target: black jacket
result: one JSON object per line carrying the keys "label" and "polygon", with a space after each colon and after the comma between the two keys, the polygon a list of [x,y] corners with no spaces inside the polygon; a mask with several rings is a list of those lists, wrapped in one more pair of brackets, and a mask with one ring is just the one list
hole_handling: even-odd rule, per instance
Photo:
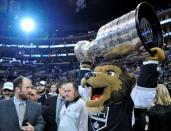
{"label": "black jacket", "polygon": [[171,105],[167,106],[156,105],[152,107],[147,111],[147,113],[149,117],[149,125],[150,131],[171,131]]}
{"label": "black jacket", "polygon": [[50,96],[51,98],[51,95],[47,93],[44,94],[38,99],[38,103],[41,103],[41,105],[44,105],[46,101]]}
{"label": "black jacket", "polygon": [[56,115],[56,108],[57,100],[57,96],[51,96],[53,97],[49,97],[46,102],[44,106],[43,104],[43,116],[45,120],[46,124],[45,125],[45,130],[43,131],[57,131]]}

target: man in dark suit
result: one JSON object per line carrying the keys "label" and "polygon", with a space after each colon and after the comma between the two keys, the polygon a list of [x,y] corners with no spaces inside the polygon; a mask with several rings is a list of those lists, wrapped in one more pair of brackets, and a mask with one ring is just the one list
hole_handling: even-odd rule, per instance
{"label": "man in dark suit", "polygon": [[31,80],[25,77],[19,77],[15,79],[13,83],[14,85],[14,90],[15,94],[13,98],[6,100],[0,102],[0,131],[19,131],[23,130],[24,131],[43,131],[45,123],[41,114],[41,105],[37,104],[27,100],[27,98],[30,92],[32,87],[32,83]]}
{"label": "man in dark suit", "polygon": [[59,115],[61,108],[64,103],[64,94],[65,84],[63,83],[62,85],[58,87],[59,94],[56,96],[49,97],[46,102],[44,106],[43,107],[43,115],[46,122],[45,129],[45,131],[57,131],[57,129],[59,122]]}

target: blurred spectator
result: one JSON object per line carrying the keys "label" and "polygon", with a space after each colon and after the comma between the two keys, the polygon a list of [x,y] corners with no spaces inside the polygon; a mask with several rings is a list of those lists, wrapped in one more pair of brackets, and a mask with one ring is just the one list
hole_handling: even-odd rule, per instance
{"label": "blurred spectator", "polygon": [[3,86],[3,95],[2,99],[8,99],[12,97],[14,95],[13,84],[12,82],[5,82]]}
{"label": "blurred spectator", "polygon": [[149,108],[147,112],[149,117],[149,131],[171,131],[171,123],[170,125],[171,117],[171,100],[169,92],[165,85],[161,84],[160,83],[157,87],[155,99],[154,101],[154,105],[151,105],[153,106]]}
{"label": "blurred spectator", "polygon": [[41,103],[41,105],[44,105],[46,100],[47,100],[48,96],[49,98],[50,96],[46,91],[46,82],[42,80],[41,82],[40,80],[38,87],[37,88],[39,96],[40,94],[38,101],[38,103]]}
{"label": "blurred spectator", "polygon": [[87,88],[83,87],[79,84],[81,84],[82,77],[83,78],[85,77],[83,76],[89,72],[91,72],[92,64],[91,62],[81,62],[80,67],[80,68],[78,76],[78,82],[79,86],[78,89],[79,93],[83,99],[84,98],[86,100],[88,100],[90,98],[91,94],[91,88]]}
{"label": "blurred spectator", "polygon": [[[132,89],[131,96],[134,103],[134,107],[135,123],[133,127],[135,131],[144,131],[145,125],[145,123],[144,118],[147,110],[152,103],[156,93],[156,89],[158,82],[160,73],[158,72],[157,68],[159,65],[159,61],[157,60],[150,60],[148,57],[148,59],[144,61],[142,66],[140,68],[139,76],[138,76],[136,84],[134,88]],[[164,53],[161,49],[162,54],[164,54]]]}
{"label": "blurred spectator", "polygon": [[3,91],[1,87],[0,88],[0,101],[2,99],[3,95]]}
{"label": "blurred spectator", "polygon": [[33,102],[37,102],[38,100],[38,96],[37,89],[33,88],[30,93],[29,96],[30,94],[29,99]]}
{"label": "blurred spectator", "polygon": [[50,90],[49,95],[54,96],[58,95],[57,94],[57,84],[56,83],[52,83],[50,87]]}
{"label": "blurred spectator", "polygon": [[61,109],[61,108],[64,103],[64,97],[65,93],[64,95],[65,91],[64,93],[65,85],[65,83],[62,84],[62,85],[58,87],[58,92],[59,92],[57,96],[53,96],[48,98],[45,104],[43,110],[44,108],[44,116],[46,123],[45,127],[45,131],[57,131],[57,128],[59,124],[59,116]]}

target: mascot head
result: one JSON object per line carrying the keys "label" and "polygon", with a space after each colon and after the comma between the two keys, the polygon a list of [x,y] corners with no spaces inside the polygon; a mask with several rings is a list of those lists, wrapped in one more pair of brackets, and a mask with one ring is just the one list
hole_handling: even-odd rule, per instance
{"label": "mascot head", "polygon": [[127,72],[126,69],[120,67],[113,64],[106,64],[98,66],[97,66],[94,71],[95,72],[90,72],[86,74],[84,78],[82,79],[81,84],[84,88],[86,86],[90,88],[91,87],[92,88],[91,97],[86,103],[86,108],[87,106],[88,111],[93,112],[98,112],[104,109],[104,106],[106,106],[111,102],[112,102],[116,103],[121,102],[127,98],[129,96],[133,86],[134,86],[136,80],[135,77]]}

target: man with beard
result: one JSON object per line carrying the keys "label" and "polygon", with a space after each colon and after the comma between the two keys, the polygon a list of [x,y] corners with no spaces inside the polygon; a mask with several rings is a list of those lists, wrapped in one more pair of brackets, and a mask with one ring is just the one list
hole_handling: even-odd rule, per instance
{"label": "man with beard", "polygon": [[48,97],[52,96],[46,92],[46,82],[42,80],[41,80],[38,85],[37,90],[38,88],[38,93],[40,96],[38,100],[38,104],[39,103],[42,105],[44,105]]}
{"label": "man with beard", "polygon": [[22,131],[20,130],[27,131],[43,131],[44,127],[44,123],[45,125],[43,118],[41,114],[41,105],[37,104],[27,100],[28,95],[29,96],[32,86],[32,84],[31,80],[25,77],[19,77],[15,79],[13,83],[14,85],[14,92],[15,94],[13,98],[4,101],[0,101],[0,131]]}
{"label": "man with beard", "polygon": [[5,82],[3,86],[3,96],[1,100],[6,100],[11,98],[14,94],[13,87],[13,83],[11,82]]}

